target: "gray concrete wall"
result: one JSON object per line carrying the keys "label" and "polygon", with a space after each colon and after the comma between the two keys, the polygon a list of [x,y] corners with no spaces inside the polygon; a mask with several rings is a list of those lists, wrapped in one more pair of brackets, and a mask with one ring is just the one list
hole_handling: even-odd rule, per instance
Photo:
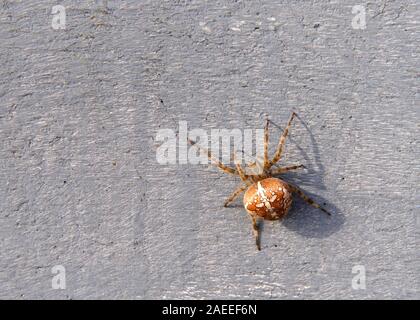
{"label": "gray concrete wall", "polygon": [[[0,298],[34,299],[142,299],[173,298],[330,299],[420,298],[418,241],[419,217],[418,179],[419,67],[419,8],[417,0],[389,1],[110,1],[105,6],[98,1],[61,1],[67,13],[66,29],[53,30],[51,9],[57,1],[1,1],[0,11]],[[283,164],[304,163],[308,169],[287,176],[334,213],[330,219],[297,199],[289,216],[282,222],[264,223],[261,252],[256,252],[249,219],[238,201],[233,208],[222,208],[223,201],[240,181],[209,166],[187,164],[161,165],[156,162],[156,131],[164,128],[177,129],[178,121],[188,121],[189,128],[261,129],[266,114],[279,126],[270,128],[272,151],[292,109],[301,116],[293,125]],[[52,289],[52,266],[66,267],[66,290]],[[366,9],[366,29],[354,29],[352,7],[361,3]],[[366,269],[366,289],[355,290],[351,284],[357,264]]]}

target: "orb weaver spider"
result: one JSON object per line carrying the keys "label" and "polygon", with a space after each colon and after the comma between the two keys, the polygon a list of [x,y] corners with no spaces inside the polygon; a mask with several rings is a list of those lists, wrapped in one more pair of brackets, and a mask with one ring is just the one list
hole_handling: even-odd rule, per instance
{"label": "orb weaver spider", "polygon": [[299,168],[304,168],[303,164],[272,168],[281,158],[289,130],[296,113],[293,111],[281,136],[274,156],[270,159],[268,155],[268,134],[269,120],[267,117],[264,129],[264,157],[263,164],[259,164],[257,160],[249,165],[249,167],[262,166],[259,174],[251,175],[246,174],[244,168],[235,160],[235,169],[224,164],[214,157],[210,151],[198,145],[195,141],[188,139],[189,144],[197,147],[201,152],[205,153],[212,162],[224,172],[233,175],[239,176],[243,183],[228,197],[224,204],[225,208],[244,191],[243,204],[251,219],[257,249],[261,251],[260,240],[260,233],[257,222],[258,218],[269,220],[278,220],[284,217],[290,209],[292,204],[292,194],[296,194],[310,205],[321,210],[326,214],[331,215],[328,211],[317,203],[296,186],[279,178],[274,177]]}

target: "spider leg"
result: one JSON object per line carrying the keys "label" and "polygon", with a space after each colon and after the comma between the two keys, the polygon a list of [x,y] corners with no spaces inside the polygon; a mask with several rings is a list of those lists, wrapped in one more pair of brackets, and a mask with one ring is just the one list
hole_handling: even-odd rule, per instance
{"label": "spider leg", "polygon": [[297,193],[302,199],[310,205],[314,207],[319,209],[328,215],[331,215],[331,213],[326,210],[326,209],[322,207],[312,199],[308,196],[301,190],[297,187],[289,183],[287,183],[287,184],[289,188],[293,193]]}
{"label": "spider leg", "polygon": [[205,153],[212,162],[224,172],[227,173],[235,175],[238,174],[236,170],[227,166],[222,163],[217,159],[213,156],[209,150],[200,146],[194,141],[190,139],[188,139],[188,142],[193,146],[197,147],[201,152]]}
{"label": "spider leg", "polygon": [[224,207],[226,207],[234,200],[244,191],[248,188],[248,185],[241,185],[235,190],[233,192],[225,202],[224,205]]}
{"label": "spider leg", "polygon": [[270,163],[269,159],[268,158],[268,147],[269,133],[268,128],[269,124],[269,120],[267,117],[266,122],[264,129],[264,169],[268,168]]}
{"label": "spider leg", "polygon": [[244,171],[241,165],[237,162],[235,157],[235,164],[237,169],[237,173],[238,173],[241,179],[245,184],[246,185],[239,186],[230,196],[225,202],[224,205],[226,207],[234,200],[254,182],[254,177],[245,175]]}
{"label": "spider leg", "polygon": [[239,175],[242,181],[246,183],[244,184],[251,185],[250,178],[253,181],[250,176],[247,176],[244,171],[244,170],[238,161],[234,153],[234,160],[237,172]]}
{"label": "spider leg", "polygon": [[279,143],[277,147],[277,149],[273,158],[270,162],[268,166],[269,169],[273,164],[274,164],[280,160],[283,150],[285,144],[286,138],[288,134],[292,121],[296,115],[295,111],[294,113],[293,111],[288,121],[287,125],[282,134],[280,138]]}
{"label": "spider leg", "polygon": [[234,156],[234,161],[236,168],[237,171],[242,181],[246,183],[247,182],[247,178],[242,168],[242,167],[238,161],[234,153],[233,158]]}
{"label": "spider leg", "polygon": [[301,168],[305,168],[305,166],[303,165],[292,165],[294,166],[289,166],[278,168],[271,170],[271,174],[273,175],[282,174],[289,171]]}
{"label": "spider leg", "polygon": [[257,224],[257,220],[255,216],[250,214],[249,214],[252,221],[253,231],[257,248],[260,252],[261,249],[260,244],[260,232]]}

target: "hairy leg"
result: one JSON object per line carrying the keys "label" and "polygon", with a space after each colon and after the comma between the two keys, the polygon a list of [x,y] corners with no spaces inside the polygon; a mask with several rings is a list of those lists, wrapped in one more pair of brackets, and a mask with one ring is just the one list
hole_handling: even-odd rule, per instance
{"label": "hairy leg", "polygon": [[224,207],[226,207],[233,201],[243,192],[248,188],[248,185],[241,185],[235,190],[233,192],[225,202],[224,205]]}
{"label": "hairy leg", "polygon": [[301,168],[305,168],[305,166],[303,165],[292,165],[294,166],[289,166],[277,168],[271,170],[271,174],[273,175],[282,174],[289,171]]}
{"label": "hairy leg", "polygon": [[224,172],[227,173],[235,175],[239,173],[234,169],[227,166],[220,162],[219,160],[212,156],[211,152],[209,150],[198,145],[195,141],[188,139],[188,142],[193,146],[197,147],[201,152],[205,153],[212,162]]}
{"label": "hairy leg", "polygon": [[249,178],[245,173],[237,158],[235,154],[233,154],[235,164],[237,172],[239,175],[242,181],[246,183],[248,185],[252,184],[251,183],[249,180]]}
{"label": "hairy leg", "polygon": [[273,164],[277,163],[280,159],[284,148],[285,143],[292,121],[296,115],[295,111],[294,113],[293,111],[288,121],[287,125],[282,134],[280,138],[279,143],[277,147],[277,149],[273,158],[270,162],[268,168],[270,168]]}
{"label": "hairy leg", "polygon": [[268,130],[269,124],[269,120],[267,117],[264,131],[264,169],[267,169],[269,166],[270,162],[268,158],[268,147],[269,141],[268,143],[269,138],[269,134]]}
{"label": "hairy leg", "polygon": [[292,193],[296,193],[297,194],[306,202],[310,205],[314,207],[319,209],[328,215],[331,215],[330,212],[329,212],[318,204],[312,199],[308,196],[301,190],[297,187],[289,183],[287,183],[287,184],[290,189]]}
{"label": "hairy leg", "polygon": [[257,248],[259,250],[261,250],[260,243],[260,234],[259,229],[257,224],[257,220],[255,216],[250,214],[249,214],[252,221],[253,231]]}

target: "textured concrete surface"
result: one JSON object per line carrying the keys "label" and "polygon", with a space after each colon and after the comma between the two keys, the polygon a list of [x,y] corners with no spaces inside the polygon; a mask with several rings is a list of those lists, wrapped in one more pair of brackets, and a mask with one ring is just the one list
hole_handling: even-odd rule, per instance
{"label": "textured concrete surface", "polygon": [[[67,9],[67,23],[64,31],[51,28],[53,1],[16,1],[0,0],[0,298],[34,299],[119,299],[196,298],[337,299],[419,298],[418,210],[419,158],[418,146],[419,100],[419,8],[417,0],[387,1],[117,1],[60,1]],[[287,176],[333,212],[331,219],[297,199],[289,217],[282,222],[264,223],[261,252],[255,251],[250,222],[239,200],[233,208],[222,208],[223,201],[240,181],[211,167],[200,165],[159,165],[156,160],[156,133],[159,128],[177,129],[178,121],[188,121],[189,128],[262,128],[265,114],[278,125],[271,128],[271,151],[292,109],[301,116],[292,128],[283,163],[304,163],[308,169]],[[366,29],[352,29],[352,5],[363,4],[366,9]],[[66,271],[66,290],[53,290],[51,267],[62,264]],[[353,266],[364,265],[366,272],[366,289],[352,289]]]}

